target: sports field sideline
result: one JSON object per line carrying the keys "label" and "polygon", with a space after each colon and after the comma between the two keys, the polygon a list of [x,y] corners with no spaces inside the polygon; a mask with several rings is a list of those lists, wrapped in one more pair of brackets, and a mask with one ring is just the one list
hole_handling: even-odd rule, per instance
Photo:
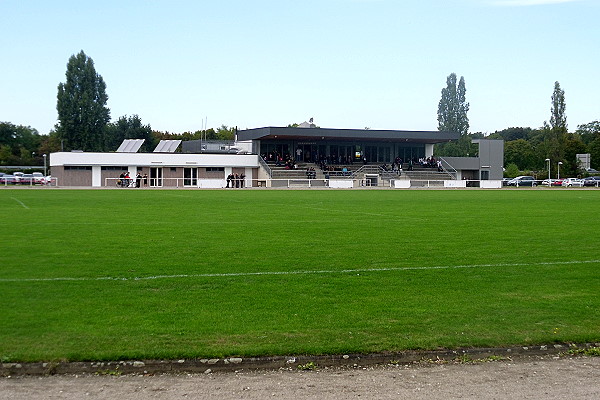
{"label": "sports field sideline", "polygon": [[0,275],[0,358],[5,361],[133,359],[348,353],[482,346],[600,341],[600,310],[600,253],[594,216],[600,202],[596,191],[176,191],[19,190],[0,189],[1,232]]}

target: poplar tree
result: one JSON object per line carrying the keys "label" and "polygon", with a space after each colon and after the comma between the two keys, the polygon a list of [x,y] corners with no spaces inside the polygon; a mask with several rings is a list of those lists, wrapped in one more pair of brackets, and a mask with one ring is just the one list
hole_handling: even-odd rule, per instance
{"label": "poplar tree", "polygon": [[554,85],[554,90],[551,98],[552,102],[550,124],[553,130],[558,131],[567,132],[567,120],[565,112],[566,107],[565,100],[565,95],[564,90],[562,90],[558,81],[556,81]]}
{"label": "poplar tree", "polygon": [[471,140],[468,135],[469,127],[469,122],[467,114],[469,110],[469,103],[466,102],[466,89],[464,77],[461,77],[457,84],[457,77],[455,73],[451,73],[447,78],[446,87],[441,90],[441,98],[438,105],[438,130],[459,133],[461,138],[456,142],[435,145],[435,151],[436,155],[449,156],[467,156],[472,155]]}
{"label": "poplar tree", "polygon": [[469,104],[466,100],[466,88],[464,78],[462,75],[457,85],[457,77],[455,73],[451,73],[447,78],[447,87],[442,89],[440,101],[438,105],[438,130],[460,133],[461,136],[465,136],[468,132],[469,128],[469,122],[467,114],[469,110]]}
{"label": "poplar tree", "polygon": [[58,84],[57,102],[58,122],[56,129],[57,134],[63,145],[64,150],[77,149],[87,151],[105,151],[104,135],[106,126],[110,120],[110,109],[106,106],[108,98],[106,91],[106,84],[100,75],[96,73],[93,60],[82,51],[70,57],[67,65],[66,82]]}

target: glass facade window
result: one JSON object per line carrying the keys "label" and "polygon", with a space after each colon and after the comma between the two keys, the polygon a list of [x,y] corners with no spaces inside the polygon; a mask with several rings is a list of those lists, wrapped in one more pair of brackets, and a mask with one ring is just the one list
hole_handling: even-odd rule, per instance
{"label": "glass facade window", "polygon": [[183,171],[184,182],[184,186],[197,186],[198,173],[198,169],[194,167],[195,168],[184,168]]}
{"label": "glass facade window", "polygon": [[275,163],[280,155],[284,161],[290,156],[298,162],[309,162],[318,163],[321,159],[334,164],[348,164],[354,162],[360,162],[364,157],[368,163],[392,163],[396,157],[400,157],[406,162],[410,159],[418,160],[425,157],[425,144],[390,142],[392,143],[370,142],[345,142],[326,139],[322,141],[288,140],[280,142],[274,141],[261,141],[260,148],[260,154],[270,163]]}

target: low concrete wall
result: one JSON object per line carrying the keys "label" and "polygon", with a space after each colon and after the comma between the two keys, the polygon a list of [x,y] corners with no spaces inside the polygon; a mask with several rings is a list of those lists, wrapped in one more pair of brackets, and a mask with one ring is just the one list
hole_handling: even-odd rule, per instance
{"label": "low concrete wall", "polygon": [[502,181],[500,180],[484,180],[480,181],[480,188],[489,188],[498,189],[502,188]]}
{"label": "low concrete wall", "polygon": [[214,188],[212,189],[221,188],[225,188],[226,186],[226,180],[222,179],[199,179],[198,182],[198,187],[201,188]]}
{"label": "low concrete wall", "polygon": [[330,179],[327,185],[331,188],[353,188],[353,180],[345,179]]}
{"label": "low concrete wall", "polygon": [[466,188],[467,186],[467,181],[465,180],[445,180],[444,183],[444,187],[449,188]]}
{"label": "low concrete wall", "polygon": [[411,186],[411,181],[409,180],[394,180],[393,183],[394,181],[393,187],[396,188],[410,188]]}

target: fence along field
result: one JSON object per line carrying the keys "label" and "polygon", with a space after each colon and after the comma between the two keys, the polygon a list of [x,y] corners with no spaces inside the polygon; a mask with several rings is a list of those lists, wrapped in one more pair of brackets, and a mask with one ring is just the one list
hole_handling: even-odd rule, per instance
{"label": "fence along field", "polygon": [[1,231],[0,278],[0,357],[3,361],[136,359],[346,353],[445,347],[599,341],[600,301],[598,297],[600,253],[592,210],[597,210],[600,202],[596,192],[579,190],[561,192],[537,191],[163,191],[25,190],[0,190]]}

